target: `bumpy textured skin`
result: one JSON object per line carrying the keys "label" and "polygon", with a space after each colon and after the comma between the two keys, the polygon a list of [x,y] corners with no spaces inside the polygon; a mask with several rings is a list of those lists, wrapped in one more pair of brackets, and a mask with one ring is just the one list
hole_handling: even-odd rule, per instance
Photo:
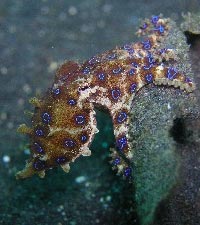
{"label": "bumpy textured skin", "polygon": [[152,18],[144,20],[143,24],[137,33],[146,37],[143,41],[133,44],[127,44],[93,57],[81,65],[71,61],[63,64],[57,71],[53,85],[47,92],[42,99],[33,98],[29,101],[35,105],[35,110],[32,120],[32,128],[28,128],[24,123],[17,129],[22,133],[27,133],[30,137],[31,158],[27,162],[25,169],[17,173],[16,178],[26,178],[36,174],[43,178],[46,170],[60,165],[66,173],[70,170],[69,164],[81,155],[88,156],[92,153],[89,148],[94,136],[97,131],[94,107],[100,107],[108,109],[113,121],[114,133],[116,140],[116,149],[111,149],[112,165],[121,174],[125,177],[130,177],[132,172],[129,165],[134,151],[130,146],[128,132],[128,128],[130,121],[130,110],[135,94],[145,85],[152,83],[156,85],[164,85],[182,89],[188,92],[192,92],[195,88],[194,84],[191,80],[171,66],[176,60],[176,54],[174,49],[160,49],[159,45],[166,38],[170,29],[170,20],[162,18],[159,16],[153,16]]}

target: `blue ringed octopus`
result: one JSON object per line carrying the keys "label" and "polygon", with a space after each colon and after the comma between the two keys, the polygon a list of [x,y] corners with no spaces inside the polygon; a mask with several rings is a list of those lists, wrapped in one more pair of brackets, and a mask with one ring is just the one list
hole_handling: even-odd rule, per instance
{"label": "blue ringed octopus", "polygon": [[[66,62],[57,70],[52,87],[47,91],[41,99],[31,98],[29,102],[35,106],[35,110],[31,120],[32,125],[29,127],[24,124],[19,126],[18,131],[29,136],[31,156],[24,169],[16,174],[17,179],[29,177],[36,174],[44,178],[46,170],[59,166],[67,173],[70,169],[70,163],[74,162],[79,156],[90,156],[91,152],[89,148],[95,134],[98,132],[94,108],[98,107],[107,109],[112,118],[114,133],[116,141],[115,148],[111,149],[112,167],[129,180],[133,173],[130,163],[132,161],[134,149],[131,149],[128,129],[130,122],[130,111],[132,103],[137,92],[144,86],[149,84],[169,86],[180,89],[188,93],[194,90],[195,86],[191,79],[187,77],[176,69],[171,63],[176,61],[176,52],[174,49],[160,48],[160,43],[166,39],[170,29],[170,20],[159,16],[153,16],[149,19],[146,19],[136,34],[146,36],[141,42],[126,44],[98,55],[92,57],[82,64],[71,61]],[[170,61],[170,65],[166,63]]]}

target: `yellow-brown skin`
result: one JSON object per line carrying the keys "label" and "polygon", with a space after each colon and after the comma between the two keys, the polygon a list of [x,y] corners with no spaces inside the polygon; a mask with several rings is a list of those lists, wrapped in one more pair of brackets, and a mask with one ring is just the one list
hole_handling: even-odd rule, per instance
{"label": "yellow-brown skin", "polygon": [[[114,132],[116,139],[116,146],[118,151],[112,149],[112,156],[115,168],[125,176],[131,176],[131,171],[128,162],[132,157],[132,151],[130,147],[128,132],[129,119],[129,115],[131,104],[136,92],[148,83],[153,83],[157,85],[165,85],[178,87],[188,92],[194,91],[194,84],[183,75],[175,70],[164,65],[163,61],[171,60],[175,62],[175,52],[171,49],[166,49],[160,53],[159,45],[160,41],[166,37],[170,28],[168,19],[158,18],[156,21],[146,20],[147,27],[139,30],[138,34],[148,33],[148,39],[143,42],[139,42],[135,44],[126,45],[93,57],[81,65],[74,62],[68,62],[63,64],[57,71],[54,82],[51,89],[47,92],[41,100],[33,99],[31,101],[35,106],[34,116],[32,118],[32,128],[28,128],[24,124],[20,126],[18,130],[23,133],[28,133],[30,140],[31,157],[27,163],[25,169],[17,173],[17,178],[25,178],[37,173],[40,177],[44,177],[46,170],[60,165],[67,173],[69,170],[69,163],[72,162],[81,155],[90,155],[89,147],[97,130],[95,116],[94,105],[107,108],[113,120]],[[154,31],[161,26],[164,28],[164,32]]]}

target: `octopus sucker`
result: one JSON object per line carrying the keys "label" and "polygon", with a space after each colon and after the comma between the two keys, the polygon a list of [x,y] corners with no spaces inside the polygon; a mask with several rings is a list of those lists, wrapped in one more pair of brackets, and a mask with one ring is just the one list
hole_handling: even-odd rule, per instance
{"label": "octopus sucker", "polygon": [[53,84],[41,99],[35,98],[31,98],[29,102],[35,107],[34,113],[31,120],[31,128],[23,124],[19,126],[18,131],[29,136],[31,156],[24,169],[16,174],[17,179],[30,177],[35,174],[43,178],[47,170],[56,167],[60,166],[65,172],[69,172],[71,164],[80,156],[91,156],[90,146],[93,140],[94,136],[98,131],[94,108],[105,109],[111,115],[112,119],[115,138],[115,147],[110,150],[112,168],[124,177],[130,179],[134,172],[131,164],[134,154],[134,149],[131,144],[131,137],[129,137],[130,114],[133,101],[139,90],[148,84],[161,85],[168,87],[178,88],[186,92],[192,92],[195,88],[195,84],[181,71],[176,68],[178,58],[176,49],[171,49],[162,48],[161,44],[167,39],[171,28],[170,19],[163,18],[161,16],[153,16],[149,19],[145,19],[142,25],[137,32],[138,36],[141,36],[142,40],[136,43],[130,43],[91,57],[90,59],[81,64],[72,61],[66,62],[58,68]]}

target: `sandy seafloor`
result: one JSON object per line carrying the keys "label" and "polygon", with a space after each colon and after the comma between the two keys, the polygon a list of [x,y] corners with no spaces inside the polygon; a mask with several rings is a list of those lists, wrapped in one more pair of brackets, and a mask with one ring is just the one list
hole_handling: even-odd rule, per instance
{"label": "sandy seafloor", "polygon": [[[73,60],[81,62],[90,57],[105,50],[136,40],[135,31],[140,19],[161,13],[178,21],[180,20],[182,11],[200,12],[200,0],[194,0],[142,0],[138,1],[132,0],[56,0],[0,0],[0,224],[11,225],[28,225],[32,224],[45,225],[65,225],[92,225],[96,224],[109,225],[121,225],[140,224],[136,212],[132,195],[133,186],[117,177],[109,164],[108,149],[114,144],[114,137],[106,134],[112,133],[111,121],[108,116],[99,114],[99,118],[105,116],[104,124],[98,124],[100,132],[95,139],[92,148],[92,156],[87,158],[80,158],[73,165],[69,174],[65,174],[61,169],[50,170],[44,180],[36,177],[22,181],[15,179],[15,173],[23,167],[28,155],[26,144],[29,140],[24,136],[16,133],[16,129],[19,124],[29,121],[23,114],[25,109],[32,110],[32,106],[27,103],[29,98],[43,92],[52,82],[56,66],[66,60]],[[200,45],[199,44],[194,50],[198,60]],[[195,69],[199,72],[198,61],[194,58]],[[190,225],[199,225],[191,219],[191,223],[182,223],[177,225],[185,224]],[[195,221],[200,221],[200,213]],[[190,207],[190,201],[187,206]]]}

